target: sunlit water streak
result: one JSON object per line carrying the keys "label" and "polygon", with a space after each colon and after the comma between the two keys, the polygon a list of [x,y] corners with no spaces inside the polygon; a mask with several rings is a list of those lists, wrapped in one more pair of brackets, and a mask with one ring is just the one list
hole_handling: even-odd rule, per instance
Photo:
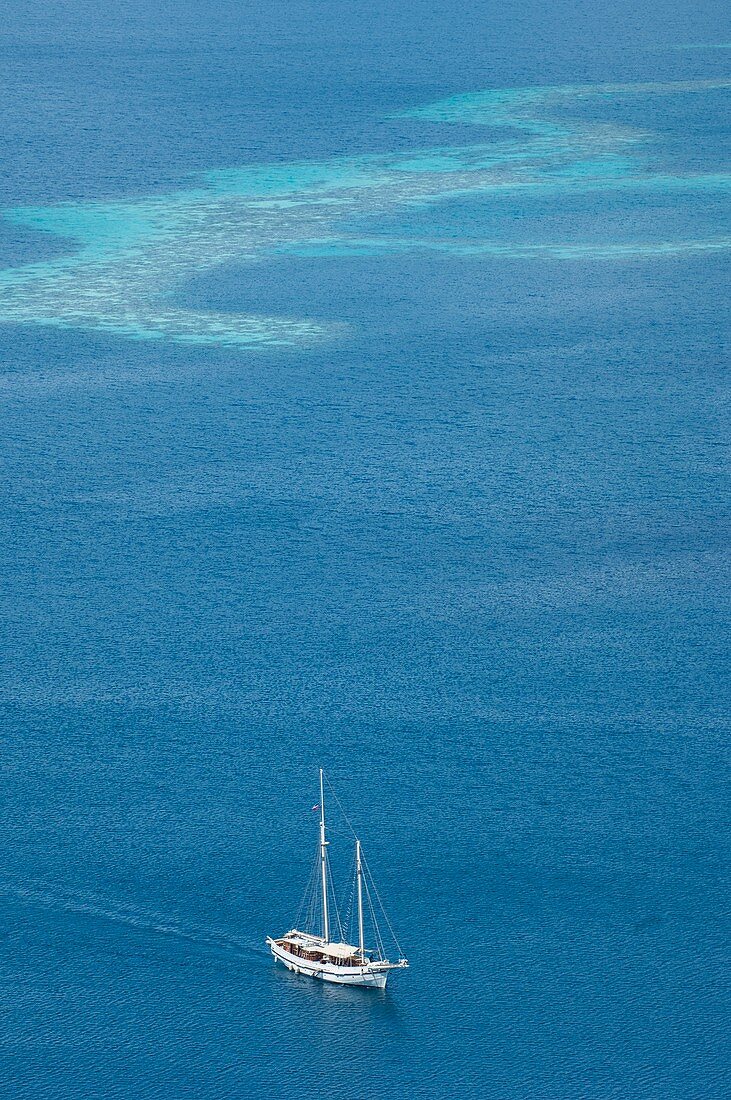
{"label": "sunlit water streak", "polygon": [[[579,240],[496,241],[485,237],[456,241],[419,233],[394,237],[378,233],[378,221],[397,210],[472,195],[504,195],[513,190],[555,196],[593,192],[651,189],[664,193],[728,191],[731,176],[723,174],[674,175],[654,170],[647,160],[648,135],[623,125],[562,116],[567,109],[593,102],[706,92],[727,88],[727,81],[590,85],[494,90],[453,97],[406,113],[409,118],[430,123],[467,123],[509,130],[516,136],[465,146],[444,145],[397,154],[213,171],[204,175],[198,187],[157,197],[5,211],[5,218],[17,225],[42,230],[74,243],[72,254],[0,272],[0,321],[88,329],[139,339],[169,339],[182,344],[303,347],[342,332],[342,321],[198,310],[177,304],[189,278],[224,264],[256,264],[279,254],[320,255],[369,254],[427,248],[459,254],[525,258],[529,257],[620,259],[724,250],[731,242],[729,235],[595,243]],[[365,235],[352,231],[352,221],[368,218],[376,231]]]}

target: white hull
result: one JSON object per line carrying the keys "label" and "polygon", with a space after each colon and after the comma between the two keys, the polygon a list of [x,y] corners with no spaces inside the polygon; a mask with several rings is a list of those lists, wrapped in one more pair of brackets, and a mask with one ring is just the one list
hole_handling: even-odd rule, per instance
{"label": "white hull", "polygon": [[371,963],[367,965],[356,967],[343,966],[323,961],[310,961],[292,954],[271,938],[266,939],[274,957],[295,973],[338,984],[381,989],[385,988],[389,969],[394,968],[388,964]]}

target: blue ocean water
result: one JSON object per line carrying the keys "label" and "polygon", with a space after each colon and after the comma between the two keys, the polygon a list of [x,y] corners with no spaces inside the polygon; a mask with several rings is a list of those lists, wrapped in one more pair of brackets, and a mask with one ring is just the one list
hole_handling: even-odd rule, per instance
{"label": "blue ocean water", "polygon": [[[728,21],[721,5],[621,5],[592,13],[576,3],[334,5],[331,0],[263,5],[180,3],[167,12],[145,0],[101,10],[85,1],[11,3],[4,14],[0,249],[3,571],[0,929],[0,1084],[3,1097],[81,1100],[363,1097],[713,1100],[727,1096],[728,940],[728,274]],[[320,763],[358,826],[382,895],[412,967],[381,994],[311,984],[274,966],[263,939],[290,927],[311,867]],[[349,841],[334,819],[334,859]]]}

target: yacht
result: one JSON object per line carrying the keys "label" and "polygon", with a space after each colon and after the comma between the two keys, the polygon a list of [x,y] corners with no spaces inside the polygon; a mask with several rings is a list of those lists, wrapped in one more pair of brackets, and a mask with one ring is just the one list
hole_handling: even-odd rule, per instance
{"label": "yacht", "polygon": [[[354,836],[354,873],[344,923],[335,900],[327,848],[329,844],[326,836],[324,772],[320,768],[320,803],[312,809],[320,812],[318,853],[313,873],[300,910],[305,919],[303,929],[295,927],[279,938],[267,937],[266,941],[274,957],[295,973],[338,984],[384,989],[390,972],[407,968],[408,961],[403,955],[380,902],[380,897],[367,869],[359,838]],[[399,955],[396,961],[390,961],[386,956],[377,916],[379,908],[392,936]],[[365,909],[366,905],[375,945],[367,948],[365,938]],[[357,933],[357,943],[348,942],[343,929],[350,930]]]}

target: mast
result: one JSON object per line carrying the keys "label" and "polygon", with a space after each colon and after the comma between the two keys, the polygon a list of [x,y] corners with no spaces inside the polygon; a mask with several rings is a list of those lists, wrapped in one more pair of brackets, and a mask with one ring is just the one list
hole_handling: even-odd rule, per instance
{"label": "mast", "polygon": [[329,943],[328,899],[327,882],[327,860],[326,849],[327,843],[325,835],[325,815],[323,771],[320,767],[320,809],[321,813],[320,826],[320,840],[322,892],[323,936],[325,942]]}
{"label": "mast", "polygon": [[360,840],[356,838],[356,859],[357,881],[358,919],[359,945],[359,951],[361,959],[365,958],[364,951],[364,937],[363,914],[362,887],[362,876],[361,849]]}

